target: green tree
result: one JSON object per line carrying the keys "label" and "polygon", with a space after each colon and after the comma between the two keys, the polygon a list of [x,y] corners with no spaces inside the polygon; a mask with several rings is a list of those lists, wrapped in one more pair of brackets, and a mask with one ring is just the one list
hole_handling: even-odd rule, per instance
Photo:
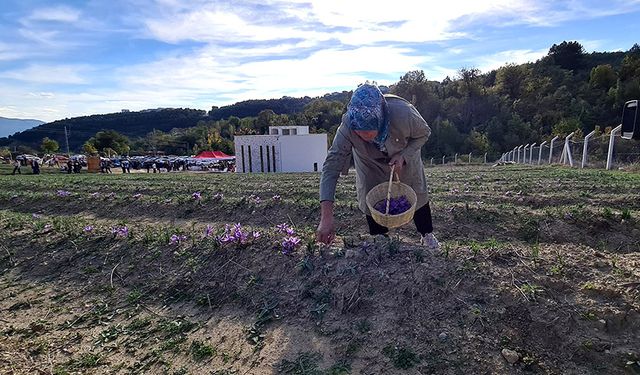
{"label": "green tree", "polygon": [[120,155],[125,154],[130,150],[129,139],[125,136],[114,130],[107,130],[98,132],[95,136],[91,138],[88,142],[94,146],[98,151],[103,152],[112,151]]}
{"label": "green tree", "polygon": [[46,137],[42,140],[40,148],[46,154],[52,154],[59,150],[59,146],[58,142],[54,140],[47,137]]}
{"label": "green tree", "polygon": [[575,70],[582,66],[584,58],[584,48],[579,42],[575,41],[568,42],[564,41],[558,45],[553,44],[548,53],[548,55],[556,65],[558,65],[564,69]]}
{"label": "green tree", "polygon": [[512,99],[516,99],[521,96],[525,88],[525,82],[531,73],[531,70],[524,65],[507,64],[497,70],[495,80],[496,87],[499,93],[509,96]]}
{"label": "green tree", "polygon": [[616,84],[617,80],[617,74],[609,63],[604,65],[599,65],[595,67],[591,70],[590,77],[590,84],[594,87],[601,88],[607,90]]}
{"label": "green tree", "polygon": [[91,143],[87,141],[88,142],[85,142],[82,148],[85,154],[90,155],[94,155],[98,153],[98,151],[95,146]]}

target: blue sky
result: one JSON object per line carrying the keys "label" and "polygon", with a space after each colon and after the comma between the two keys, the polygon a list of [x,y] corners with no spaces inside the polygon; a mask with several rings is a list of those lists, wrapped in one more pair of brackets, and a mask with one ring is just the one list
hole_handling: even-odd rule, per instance
{"label": "blue sky", "polygon": [[366,80],[374,80],[381,84],[392,84],[408,71],[422,69],[429,79],[441,80],[448,75],[454,77],[460,67],[476,67],[484,72],[508,63],[534,61],[545,55],[552,44],[568,40],[578,40],[588,52],[626,50],[640,40],[640,0],[577,1],[519,0],[378,1],[296,0],[217,1],[191,0],[1,0],[0,9],[0,116],[50,121],[75,116],[162,107],[184,107],[206,109],[248,99],[277,98],[284,96],[315,96],[335,91],[350,90]]}

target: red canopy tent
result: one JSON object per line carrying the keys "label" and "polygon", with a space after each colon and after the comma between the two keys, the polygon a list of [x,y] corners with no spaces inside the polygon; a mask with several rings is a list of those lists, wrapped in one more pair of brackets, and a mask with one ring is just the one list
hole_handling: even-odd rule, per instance
{"label": "red canopy tent", "polygon": [[235,159],[235,156],[231,156],[224,153],[225,152],[217,151],[204,151],[200,153],[194,158],[203,159],[211,159],[226,160],[230,160]]}

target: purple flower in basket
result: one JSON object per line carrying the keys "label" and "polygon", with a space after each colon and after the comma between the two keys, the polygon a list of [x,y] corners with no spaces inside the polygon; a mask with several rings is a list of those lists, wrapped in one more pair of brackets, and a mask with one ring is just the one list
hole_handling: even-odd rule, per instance
{"label": "purple flower in basket", "polygon": [[[411,208],[411,204],[405,195],[398,197],[394,197],[390,198],[389,203],[389,215],[398,215],[403,213],[407,211]],[[385,199],[378,202],[374,205],[374,209],[381,213],[386,214],[387,199]]]}

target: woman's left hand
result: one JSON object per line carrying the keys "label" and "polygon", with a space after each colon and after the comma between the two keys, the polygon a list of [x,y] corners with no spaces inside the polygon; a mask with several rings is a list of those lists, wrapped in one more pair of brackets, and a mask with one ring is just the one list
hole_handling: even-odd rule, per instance
{"label": "woman's left hand", "polygon": [[389,166],[391,166],[395,165],[395,171],[396,173],[400,173],[404,165],[405,161],[404,157],[399,153],[395,155],[394,155],[389,162]]}

